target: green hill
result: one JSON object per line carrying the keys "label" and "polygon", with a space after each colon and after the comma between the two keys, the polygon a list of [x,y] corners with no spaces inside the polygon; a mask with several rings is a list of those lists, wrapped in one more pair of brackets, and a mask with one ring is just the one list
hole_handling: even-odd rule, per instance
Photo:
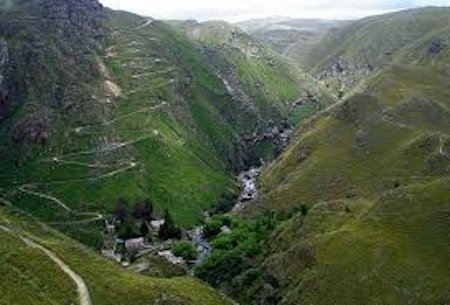
{"label": "green hill", "polygon": [[[187,229],[204,221],[205,234],[211,239],[212,253],[195,273],[243,304],[285,305],[304,304],[448,304],[450,297],[447,283],[449,266],[450,122],[450,10],[446,8],[427,8],[382,15],[344,24],[328,32],[306,55],[301,51],[302,71],[268,45],[235,26],[224,22],[162,21],[104,8],[95,0],[37,0],[0,2],[0,251],[0,304],[90,304],[171,304],[230,304],[230,300],[193,277],[164,279],[134,274],[93,252],[101,246],[104,223],[124,202],[130,207],[147,199],[160,217],[167,209],[177,225]],[[258,197],[227,214],[203,219],[204,211],[228,211],[239,191],[236,174],[260,163],[261,158],[268,162],[257,176]],[[280,21],[276,26],[301,27],[303,20]],[[156,274],[172,274],[163,264],[148,269]]]}
{"label": "green hill", "polygon": [[[175,27],[188,36],[197,46],[204,59],[211,67],[212,72],[223,80],[229,90],[236,93],[239,100],[243,103],[251,103],[256,107],[258,115],[263,122],[276,122],[282,120],[286,120],[293,126],[321,110],[334,103],[337,99],[323,86],[313,78],[297,69],[289,60],[256,38],[242,30],[237,26],[223,22],[216,21],[200,23],[190,21],[186,22],[174,22]],[[249,120],[248,114],[244,119]]]}
{"label": "green hill", "polygon": [[[392,64],[386,63],[352,90],[344,100],[302,124],[295,131],[290,145],[281,156],[265,167],[259,179],[259,198],[247,203],[240,215],[249,221],[257,219],[276,219],[276,228],[269,233],[265,232],[264,225],[258,224],[245,236],[257,235],[256,240],[237,235],[227,236],[221,235],[213,241],[213,254],[199,275],[245,304],[445,304],[450,298],[446,285],[449,267],[448,252],[448,203],[450,191],[450,112],[448,26],[426,32],[413,43],[398,49]],[[240,260],[229,253],[244,253]],[[233,268],[225,267],[241,262]],[[251,249],[242,251],[243,246]]]}
{"label": "green hill", "polygon": [[448,130],[450,120],[449,93],[446,86],[448,76],[445,65],[435,67],[419,66],[393,66],[382,72],[369,82],[365,90],[347,99],[340,104],[300,127],[287,151],[265,169],[260,180],[261,197],[247,205],[244,215],[255,217],[272,210],[284,220],[266,241],[260,245],[261,251],[244,271],[223,284],[226,290],[246,303],[285,304],[346,304],[353,303],[376,304],[384,303],[391,304],[444,304],[450,297],[445,283],[448,275],[448,236],[447,232],[450,167],[450,137]]}
{"label": "green hill", "polygon": [[[65,9],[56,10],[51,1],[37,1],[34,8],[2,11],[1,29],[4,58],[1,71],[8,82],[2,82],[2,122],[0,126],[2,157],[0,179],[1,195],[21,208],[62,231],[92,246],[100,245],[99,229],[102,216],[113,212],[119,198],[124,198],[131,204],[137,200],[150,199],[160,215],[167,208],[178,224],[187,227],[197,223],[203,212],[229,203],[238,190],[233,174],[264,158],[269,159],[279,152],[284,142],[281,131],[286,128],[286,121],[294,124],[334,101],[324,93],[306,106],[296,107],[293,115],[294,102],[306,92],[301,87],[302,83],[314,84],[314,80],[305,76],[303,82],[285,62],[258,44],[256,56],[252,53],[253,41],[240,33],[234,47],[220,52],[213,38],[209,44],[211,52],[202,52],[188,31],[175,30],[170,24],[131,14],[102,9],[95,0],[86,0],[76,4],[70,1],[64,2]],[[228,37],[234,31],[227,26],[215,28],[210,37]],[[87,226],[70,225],[85,220]],[[245,47],[250,56],[244,56],[240,47]],[[78,18],[85,14],[84,23],[78,23]],[[239,76],[234,83],[234,73]]]}
{"label": "green hill", "polygon": [[347,92],[361,81],[387,65],[395,61],[397,53],[405,47],[420,43],[425,36],[434,31],[439,31],[448,26],[450,19],[450,8],[435,8],[429,8],[408,10],[380,16],[371,17],[349,23],[341,27],[332,30],[319,41],[309,52],[301,64],[305,69],[325,81],[329,87]]}

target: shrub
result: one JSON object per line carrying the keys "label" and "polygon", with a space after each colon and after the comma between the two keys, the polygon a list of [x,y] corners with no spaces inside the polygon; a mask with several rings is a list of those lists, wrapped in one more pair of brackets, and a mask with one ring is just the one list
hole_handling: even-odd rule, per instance
{"label": "shrub", "polygon": [[[199,266],[196,271],[197,276],[213,285],[217,285],[225,281],[229,281],[236,275],[241,273],[251,267],[249,262],[265,248],[263,244],[267,237],[276,225],[273,213],[268,213],[257,220],[247,221],[235,218],[232,218],[227,220],[233,230],[228,234],[223,233],[219,234],[212,239],[212,253],[203,265]],[[210,227],[217,228],[219,221],[213,218],[214,224]],[[220,224],[222,225],[225,218],[221,218]]]}
{"label": "shrub", "polygon": [[173,248],[172,249],[173,252],[176,256],[184,258],[186,260],[194,260],[197,258],[198,252],[193,243],[190,242],[185,240],[183,240],[174,244]]}
{"label": "shrub", "polygon": [[139,231],[136,227],[134,223],[130,222],[126,221],[128,222],[123,222],[119,227],[118,233],[118,237],[122,239],[129,239],[134,238],[142,236],[141,235]]}
{"label": "shrub", "polygon": [[207,238],[211,238],[216,236],[221,233],[221,228],[223,225],[223,223],[221,219],[217,218],[211,218],[205,225],[205,230],[204,228],[205,235]]}
{"label": "shrub", "polygon": [[116,219],[122,221],[120,222],[125,222],[128,218],[129,214],[128,207],[128,202],[127,200],[123,198],[119,198],[116,206],[114,211],[114,215],[116,218]]}

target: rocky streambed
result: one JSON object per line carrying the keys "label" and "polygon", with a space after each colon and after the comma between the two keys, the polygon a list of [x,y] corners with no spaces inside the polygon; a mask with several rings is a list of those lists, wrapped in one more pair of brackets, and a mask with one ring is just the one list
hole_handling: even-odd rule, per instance
{"label": "rocky streambed", "polygon": [[[182,258],[175,255],[172,250],[173,242],[169,240],[166,242],[153,242],[149,244],[145,244],[144,238],[139,238],[135,241],[140,243],[140,247],[138,251],[137,257],[143,257],[147,255],[155,255],[165,259],[170,263],[180,266],[186,270],[189,270],[192,274],[196,267],[204,263],[210,255],[212,251],[212,246],[210,241],[206,235],[204,226],[198,226],[184,233],[184,236],[194,244],[198,254],[195,260],[187,261]],[[240,193],[230,213],[237,213],[241,210],[254,199],[258,198],[257,180],[262,168],[253,167],[239,174],[237,178],[240,186]],[[104,255],[115,260],[121,261],[121,255],[118,259],[113,250],[109,251],[105,251]],[[152,227],[157,231],[164,222],[161,220],[156,220],[151,222]],[[231,232],[229,227],[223,226],[221,229],[223,233]],[[133,266],[129,268],[136,268],[139,270],[143,268],[140,264]],[[123,265],[129,266],[129,263]]]}
{"label": "rocky streambed", "polygon": [[[238,199],[232,210],[233,214],[234,213],[241,211],[245,206],[250,201],[257,198],[258,194],[257,185],[257,179],[260,173],[261,169],[255,167],[243,172],[238,175],[238,181],[240,185],[241,189]],[[201,265],[208,258],[211,253],[212,249],[210,242],[205,235],[205,231],[203,226],[199,226],[187,232],[187,236],[194,244],[198,252],[198,255],[194,265],[194,267]],[[222,228],[222,231],[227,231],[227,228]]]}

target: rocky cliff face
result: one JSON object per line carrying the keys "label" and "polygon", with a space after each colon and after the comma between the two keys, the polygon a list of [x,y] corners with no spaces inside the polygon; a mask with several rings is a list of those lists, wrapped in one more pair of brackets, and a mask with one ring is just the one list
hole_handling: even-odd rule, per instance
{"label": "rocky cliff face", "polygon": [[49,28],[61,38],[69,38],[75,50],[87,52],[91,52],[96,45],[98,40],[102,35],[101,25],[102,5],[96,0],[46,0],[42,2],[41,11],[44,26]]}
{"label": "rocky cliff face", "polygon": [[6,72],[9,58],[8,53],[8,47],[6,42],[4,39],[0,39],[0,120],[1,120],[5,117],[7,110],[6,112],[8,105],[8,93],[5,81]]}
{"label": "rocky cliff face", "polygon": [[[101,24],[102,16],[102,5],[96,0],[40,0],[38,1],[10,1],[4,5],[0,6],[0,122],[6,119],[15,110],[20,110],[21,117],[15,119],[10,135],[14,142],[25,143],[23,142],[42,143],[46,141],[40,135],[50,136],[52,115],[66,107],[75,103],[86,93],[79,86],[84,82],[89,82],[98,77],[98,72],[91,55],[97,47],[103,32]],[[38,131],[35,126],[40,126]]]}

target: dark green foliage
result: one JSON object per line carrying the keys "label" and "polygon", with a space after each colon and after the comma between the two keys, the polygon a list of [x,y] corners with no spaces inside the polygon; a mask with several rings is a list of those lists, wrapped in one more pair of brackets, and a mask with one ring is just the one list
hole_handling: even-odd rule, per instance
{"label": "dark green foliage", "polygon": [[129,216],[129,210],[128,201],[124,198],[119,198],[117,202],[117,204],[114,211],[114,215],[118,221],[124,222],[128,220]]}
{"label": "dark green foliage", "polygon": [[134,219],[139,220],[150,221],[152,220],[153,210],[153,206],[150,201],[147,199],[145,200],[136,202],[133,208],[132,215]]}
{"label": "dark green foliage", "polygon": [[166,210],[165,212],[164,219],[165,223],[161,226],[159,233],[159,238],[163,240],[173,239],[171,238],[180,239],[181,237],[181,229],[175,224],[173,219],[170,213]]}
{"label": "dark green foliage", "polygon": [[143,222],[140,227],[140,230],[141,236],[145,237],[149,234],[149,230],[148,225],[144,222]]}
{"label": "dark green foliage", "polygon": [[[231,229],[231,233],[222,233],[212,239],[212,244],[213,250],[210,256],[205,263],[198,268],[196,272],[197,276],[214,285],[219,285],[230,281],[237,275],[251,267],[251,260],[263,250],[265,241],[270,232],[275,228],[275,221],[272,213],[269,213],[257,220],[246,221],[234,218],[230,223]],[[215,226],[220,223],[219,219],[214,219]],[[225,224],[223,219],[221,225]]]}
{"label": "dark green foliage", "polygon": [[219,217],[216,216],[206,222],[204,227],[205,234],[207,238],[212,238],[218,235],[221,231],[221,227],[224,225],[223,221],[224,220]]}
{"label": "dark green foliage", "polygon": [[176,256],[184,258],[186,260],[195,260],[197,256],[198,252],[194,245],[190,242],[185,240],[183,240],[174,244],[173,248],[172,249],[173,252]]}
{"label": "dark green foliage", "polygon": [[134,222],[129,221],[125,221],[120,224],[118,228],[118,232],[117,234],[119,239],[128,239],[135,238],[143,236],[142,235],[139,229]]}

